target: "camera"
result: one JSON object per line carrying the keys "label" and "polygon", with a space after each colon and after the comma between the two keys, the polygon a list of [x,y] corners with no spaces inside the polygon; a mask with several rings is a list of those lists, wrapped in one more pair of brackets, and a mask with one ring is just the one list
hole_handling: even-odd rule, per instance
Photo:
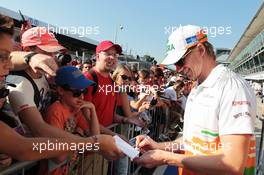
{"label": "camera", "polygon": [[6,86],[16,87],[16,85],[15,84],[7,83],[3,81],[4,82],[0,82],[0,98],[4,98],[8,96],[9,94],[9,89],[6,88]]}
{"label": "camera", "polygon": [[9,89],[7,89],[4,87],[3,86],[0,90],[0,98],[4,98],[8,96],[9,94]]}

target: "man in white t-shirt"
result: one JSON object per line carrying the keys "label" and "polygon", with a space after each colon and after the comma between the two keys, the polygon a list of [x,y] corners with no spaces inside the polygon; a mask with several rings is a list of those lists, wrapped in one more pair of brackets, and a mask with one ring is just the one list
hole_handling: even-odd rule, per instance
{"label": "man in white t-shirt", "polygon": [[[4,111],[10,116],[14,116],[25,135],[28,130],[20,123],[24,123],[34,135],[42,136],[44,131],[40,131],[39,126],[35,123],[38,117],[42,118],[41,114],[46,108],[50,100],[50,96],[48,95],[49,89],[49,85],[45,76],[42,71],[34,70],[30,67],[29,67],[24,71],[13,72],[11,75],[7,76],[7,81],[16,85],[16,87],[9,87],[10,93],[8,97],[7,103],[4,108]],[[56,39],[54,34],[50,32],[44,27],[35,27],[30,29],[23,33],[21,40],[21,44],[24,51],[31,52],[25,57],[26,62],[29,62],[31,58],[38,53],[44,54],[53,57],[61,50],[65,48],[60,45]]]}
{"label": "man in white t-shirt", "polygon": [[[202,28],[196,26],[189,25],[180,27],[171,34],[168,41],[166,57],[162,63],[166,65],[175,63],[177,71],[182,73],[192,80],[198,80],[198,85],[192,89],[188,97],[184,117],[184,122],[183,137],[172,142],[158,143],[149,138],[142,136],[137,136],[137,147],[146,151],[142,156],[134,161],[147,167],[153,167],[165,164],[181,167],[180,174],[186,175],[219,174],[239,174],[254,175],[256,159],[255,158],[256,145],[254,137],[254,120],[256,116],[256,98],[253,91],[246,81],[224,66],[216,64],[216,59],[213,47],[208,41],[207,36]],[[184,149],[185,155],[178,153],[183,150],[180,144],[184,145]]]}

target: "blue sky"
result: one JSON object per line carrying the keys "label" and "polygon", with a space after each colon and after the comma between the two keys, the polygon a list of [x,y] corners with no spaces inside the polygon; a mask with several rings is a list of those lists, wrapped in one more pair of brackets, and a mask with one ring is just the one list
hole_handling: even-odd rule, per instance
{"label": "blue sky", "polygon": [[100,41],[108,39],[113,41],[116,29],[121,23],[123,30],[118,30],[117,37],[117,42],[123,46],[123,50],[131,50],[132,54],[137,54],[141,55],[148,54],[155,57],[159,62],[163,59],[167,39],[170,31],[181,25],[192,24],[206,27],[210,32],[209,37],[209,41],[217,47],[232,48],[237,42],[247,26],[256,13],[263,1],[261,0],[247,0],[239,1],[223,0],[219,1],[207,0],[203,0],[199,1],[195,0],[81,0],[77,1],[67,0],[47,0],[43,1],[29,0],[1,0],[1,6],[16,11],[21,10],[23,14],[27,15],[45,22],[58,26],[76,27],[81,26],[91,29],[87,37]]}

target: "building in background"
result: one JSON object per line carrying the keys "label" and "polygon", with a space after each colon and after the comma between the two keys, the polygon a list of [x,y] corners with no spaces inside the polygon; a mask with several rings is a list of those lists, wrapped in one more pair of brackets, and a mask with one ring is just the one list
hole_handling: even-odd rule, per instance
{"label": "building in background", "polygon": [[[56,37],[61,44],[68,49],[68,53],[73,57],[77,58],[79,61],[83,62],[87,60],[88,59],[95,59],[95,51],[96,47],[99,42],[89,38],[83,35],[83,32],[91,32],[92,28],[87,29],[87,28],[81,29],[83,30],[78,31],[78,27],[74,28],[71,28],[75,26],[73,26],[61,27],[52,25],[47,23],[25,15],[22,15],[26,18],[25,19],[30,21],[33,27],[34,26],[39,26],[48,28],[51,31],[56,35]],[[146,68],[150,68],[151,65],[152,64],[142,59],[142,57],[137,56],[137,58],[136,59],[133,55],[129,55],[125,54],[124,55],[120,55],[119,59],[119,63],[123,63],[127,64],[131,66],[135,66],[139,69]],[[20,14],[17,12],[1,7],[0,8],[0,13],[7,16],[11,17],[14,21],[15,25],[15,38],[18,39],[21,26],[21,22],[22,18]],[[100,29],[98,29],[93,28],[94,32],[101,32],[99,31],[95,31]],[[77,33],[80,32],[82,33]]]}
{"label": "building in background", "polygon": [[236,72],[242,75],[246,79],[252,82],[264,83],[264,2],[261,6],[254,17],[251,21],[242,35],[238,42],[233,49],[230,54],[227,61],[230,62],[229,67]]}
{"label": "building in background", "polygon": [[216,60],[217,64],[223,64],[225,66],[229,66],[230,62],[227,60],[230,54],[231,50],[232,49],[224,48],[216,48],[216,52],[215,50],[216,56]]}
{"label": "building in background", "polygon": [[[25,19],[31,22],[32,26],[39,26],[48,28],[48,29],[56,35],[56,37],[61,44],[68,49],[69,54],[76,56],[78,56],[80,60],[81,59],[90,58],[94,53],[95,55],[95,50],[96,46],[99,42],[86,37],[81,34],[83,34],[82,30],[81,30],[77,28],[72,28],[75,26],[60,27],[52,25],[25,15],[22,15],[26,18]],[[2,7],[0,7],[0,13],[7,16],[11,17],[14,21],[15,25],[15,36],[16,40],[19,40],[19,35],[21,24],[22,17],[19,13]]]}

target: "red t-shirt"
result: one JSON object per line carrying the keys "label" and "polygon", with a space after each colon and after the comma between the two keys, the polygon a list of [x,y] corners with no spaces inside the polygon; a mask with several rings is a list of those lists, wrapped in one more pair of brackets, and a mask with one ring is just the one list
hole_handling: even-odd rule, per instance
{"label": "red t-shirt", "polygon": [[[106,77],[102,76],[99,72],[94,69],[93,69],[95,72],[97,76],[98,81],[97,90],[94,95],[92,94],[93,86],[88,87],[88,93],[84,96],[84,100],[92,102],[95,105],[96,111],[98,118],[100,124],[106,127],[112,124],[113,122],[115,103],[116,94],[114,91],[114,87],[113,82],[110,76]],[[88,72],[89,73],[85,73],[86,78],[90,79],[88,80],[93,80],[93,79],[92,75]]]}
{"label": "red t-shirt", "polygon": [[75,115],[71,114],[70,110],[64,106],[58,101],[56,101],[47,109],[47,113],[46,114],[45,119],[49,124],[58,128],[60,128],[68,132],[73,133],[75,132],[77,127],[81,128],[84,131],[88,129],[88,123],[84,117],[81,112],[77,112],[79,113]]}

